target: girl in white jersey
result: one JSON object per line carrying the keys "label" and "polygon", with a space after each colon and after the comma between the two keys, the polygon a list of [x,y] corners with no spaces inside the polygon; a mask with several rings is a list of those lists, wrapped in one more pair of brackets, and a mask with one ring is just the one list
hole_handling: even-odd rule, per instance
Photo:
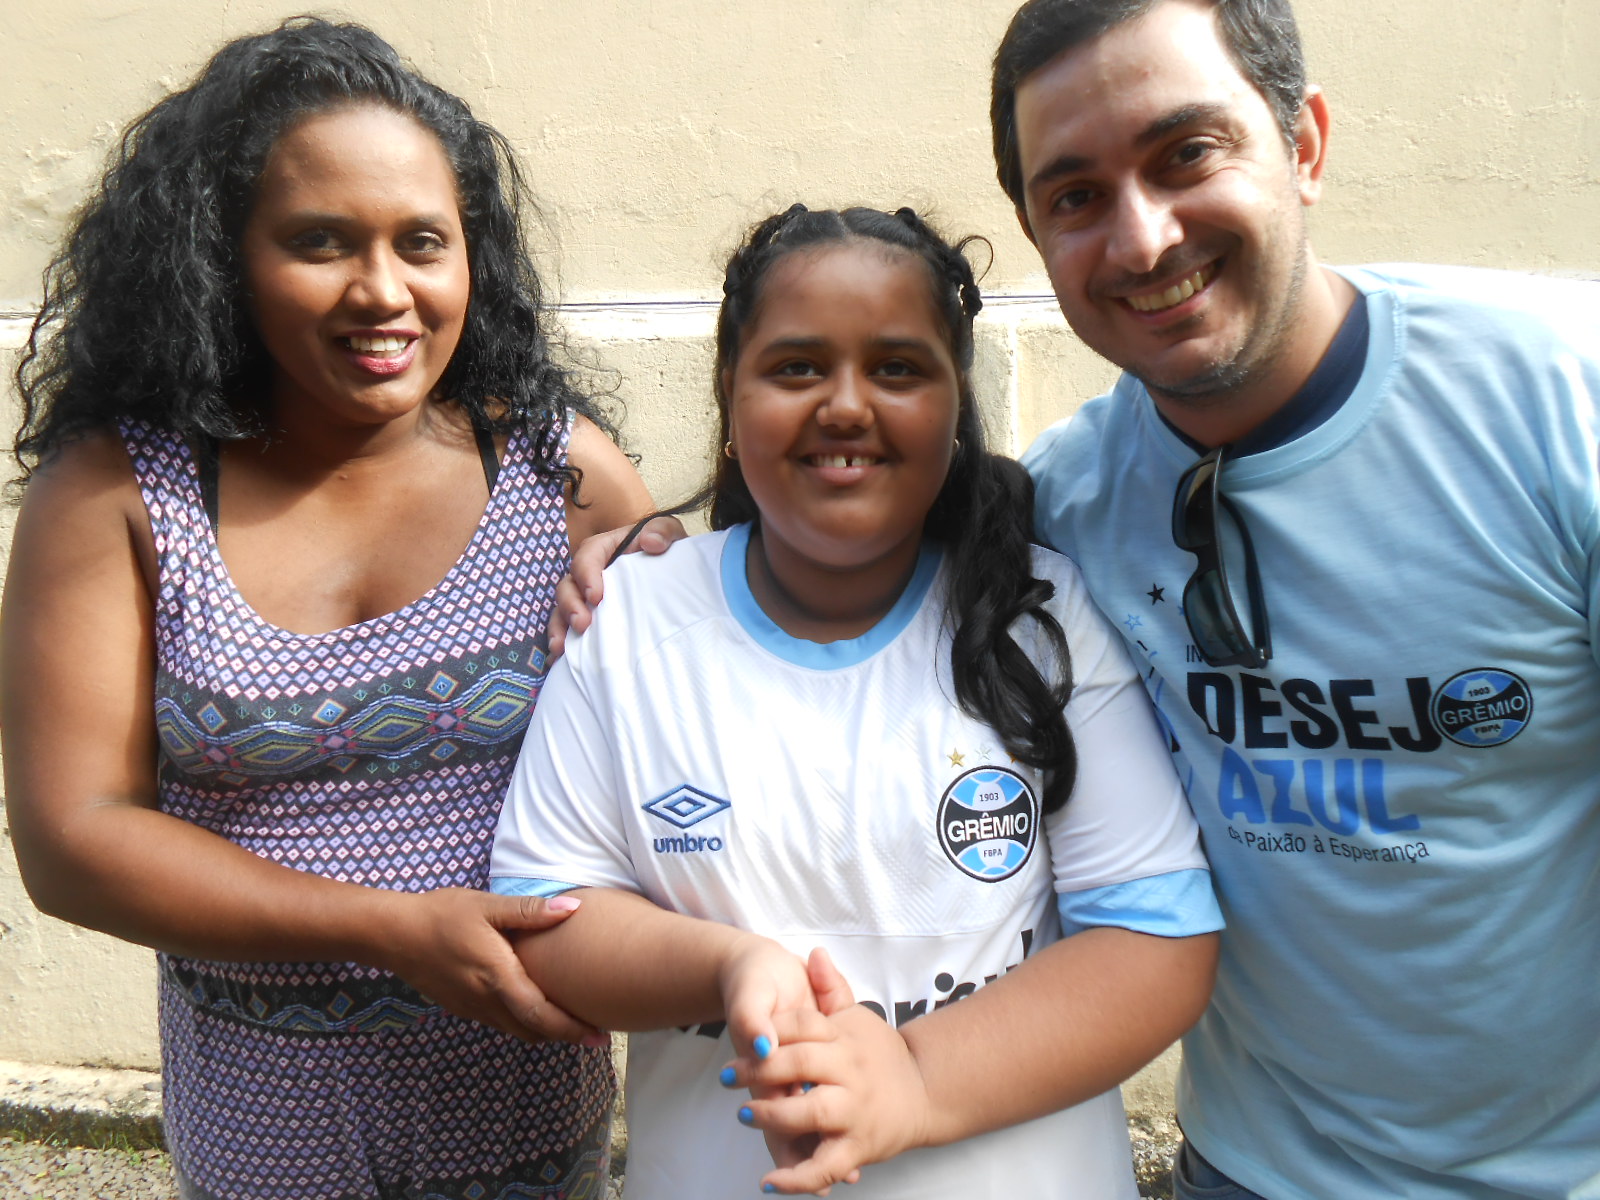
{"label": "girl in white jersey", "polygon": [[[554,1001],[590,1022],[639,1032],[630,1040],[628,1198],[640,1200],[806,1192],[860,1179],[853,1196],[1130,1200],[1135,1194],[1117,1085],[1197,1019],[1209,995],[1219,921],[1193,824],[1135,671],[1066,560],[1028,545],[1029,484],[1015,464],[988,455],[969,377],[979,296],[968,262],[910,210],[810,212],[799,205],[758,225],[727,267],[715,382],[724,450],[706,494],[713,530],[657,558],[630,556],[608,569],[603,610],[549,676],[502,816],[490,875],[497,892],[545,895],[575,887],[582,907],[561,927],[522,941],[521,958]],[[752,1089],[741,1106],[723,1088]]]}

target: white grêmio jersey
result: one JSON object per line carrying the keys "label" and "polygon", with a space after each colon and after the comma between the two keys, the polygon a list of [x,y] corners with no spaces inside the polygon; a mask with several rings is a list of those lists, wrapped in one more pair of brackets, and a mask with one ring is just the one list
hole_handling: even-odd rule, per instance
{"label": "white gr\u00eamio jersey", "polygon": [[[1010,758],[995,734],[953,703],[939,550],[927,546],[896,608],[862,638],[822,645],[789,638],[759,610],[744,578],[748,527],[686,540],[659,559],[631,555],[607,570],[606,598],[590,631],[573,641],[545,684],[500,822],[491,867],[495,891],[548,890],[550,882],[631,890],[668,909],[760,932],[801,955],[825,945],[861,1000],[897,1025],[970,994],[1062,935],[1057,896],[1116,897],[1117,886],[1161,876],[1189,880],[1186,915],[1154,914],[1155,928],[1181,935],[1217,928],[1198,837],[1143,690],[1120,641],[1089,601],[1072,564],[1049,551],[1036,551],[1034,573],[1057,588],[1048,606],[1068,635],[1076,686],[1067,712],[1079,752],[1078,784],[1064,809],[1043,815],[1039,772]],[[625,1196],[633,1200],[749,1197],[771,1165],[761,1135],[736,1122],[740,1096],[719,1086],[718,1070],[734,1053],[721,1025],[631,1035],[627,1082],[630,1146]],[[1120,1200],[1135,1197],[1124,1114],[1115,1090],[1072,1108],[1019,1126],[868,1167],[850,1194],[860,1200],[942,1197]],[[996,1071],[1019,1049],[998,1044]]]}

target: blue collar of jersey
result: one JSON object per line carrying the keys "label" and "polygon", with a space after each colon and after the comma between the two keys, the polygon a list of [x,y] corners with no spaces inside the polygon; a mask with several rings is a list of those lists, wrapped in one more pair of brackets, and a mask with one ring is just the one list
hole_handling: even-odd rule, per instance
{"label": "blue collar of jersey", "polygon": [[943,555],[935,542],[923,541],[912,576],[892,608],[874,626],[858,637],[823,644],[796,638],[784,631],[762,610],[750,590],[746,570],[746,555],[752,526],[743,524],[730,528],[719,559],[723,594],[734,619],[759,645],[781,659],[799,666],[822,670],[834,670],[853,666],[865,661],[893,642],[911,621],[920,608],[936,576]]}

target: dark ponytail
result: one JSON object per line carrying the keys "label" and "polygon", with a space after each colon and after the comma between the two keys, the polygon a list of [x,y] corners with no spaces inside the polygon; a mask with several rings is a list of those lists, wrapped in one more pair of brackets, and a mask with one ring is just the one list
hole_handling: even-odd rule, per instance
{"label": "dark ponytail", "polygon": [[[992,727],[1014,758],[1047,772],[1043,800],[1046,812],[1056,811],[1069,797],[1077,771],[1075,746],[1063,712],[1072,692],[1070,656],[1063,629],[1044,605],[1054,594],[1054,585],[1033,576],[1031,566],[1032,480],[1015,460],[981,451],[968,455],[965,436],[958,458],[981,459],[952,465],[951,476],[929,515],[925,531],[946,546],[949,562],[948,614],[953,630],[951,664],[958,702],[964,711]],[[1015,636],[1030,622],[1035,628],[1031,655]]]}

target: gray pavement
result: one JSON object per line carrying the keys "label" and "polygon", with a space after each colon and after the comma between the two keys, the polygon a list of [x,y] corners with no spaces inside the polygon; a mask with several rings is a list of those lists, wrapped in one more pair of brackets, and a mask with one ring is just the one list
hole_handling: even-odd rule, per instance
{"label": "gray pavement", "polygon": [[[4,1200],[174,1200],[176,1194],[169,1160],[161,1150],[159,1076],[154,1072],[49,1066],[0,1062],[0,1197]],[[1128,1089],[1129,1125],[1135,1172],[1141,1197],[1170,1199],[1170,1160],[1180,1136],[1170,1113],[1135,1087]],[[620,1197],[620,1175],[608,1199]]]}

